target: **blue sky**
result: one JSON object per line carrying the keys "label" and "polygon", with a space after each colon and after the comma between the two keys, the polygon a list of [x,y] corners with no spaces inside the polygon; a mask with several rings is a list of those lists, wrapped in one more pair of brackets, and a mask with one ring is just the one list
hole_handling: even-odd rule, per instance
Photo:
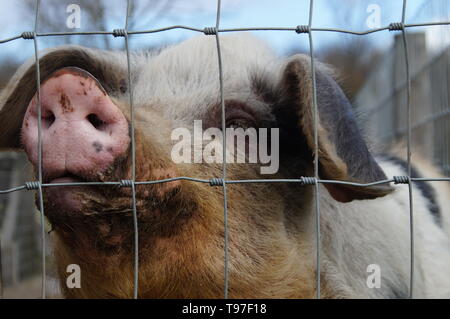
{"label": "blue sky", "polygon": [[[300,24],[308,24],[309,0],[222,0],[221,28],[242,27],[260,27],[264,26],[285,27],[293,27]],[[315,0],[313,22],[314,27],[334,27],[358,30],[367,30],[366,18],[370,15],[366,9],[371,5],[378,5],[380,9],[380,21],[381,27],[401,19],[402,0]],[[179,24],[202,28],[215,25],[216,11],[216,0],[180,0],[175,2],[172,8],[154,20],[138,24],[139,28],[151,29]],[[19,34],[23,31],[33,30],[33,17],[25,16],[22,1],[0,0],[0,38],[5,38]],[[408,0],[407,22],[439,21],[450,15],[444,3],[448,0]],[[298,35],[294,32],[278,31],[254,32],[269,42],[281,55],[294,48],[308,49],[308,40],[306,35]],[[141,36],[132,37],[132,47],[157,46],[161,44],[175,43],[198,34],[194,32],[178,30],[164,32]],[[0,45],[0,60],[12,57],[20,62],[31,56],[33,52],[32,41],[18,40],[12,43]],[[123,27],[126,0],[109,0],[108,25],[111,29]],[[317,32],[313,35],[316,50],[319,50],[328,45],[348,39],[348,35],[324,32]],[[388,49],[394,33],[385,31],[367,36],[367,38],[380,49]],[[447,40],[442,37],[442,27],[430,31],[429,38],[440,43]],[[83,24],[83,1],[67,0],[67,3],[81,4],[81,31],[93,29],[88,25]],[[132,17],[137,21],[146,21],[153,13],[151,9]],[[40,49],[53,45],[49,38],[39,40]],[[70,31],[62,20],[57,31]],[[41,0],[41,10],[50,10],[46,5],[46,0]],[[117,49],[123,48],[123,41],[117,41]]]}

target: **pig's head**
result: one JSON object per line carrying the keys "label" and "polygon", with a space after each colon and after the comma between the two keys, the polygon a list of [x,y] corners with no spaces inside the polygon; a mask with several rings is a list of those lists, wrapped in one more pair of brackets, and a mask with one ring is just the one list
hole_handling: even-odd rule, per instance
{"label": "pig's head", "polygon": [[[135,181],[150,181],[182,176],[209,179],[222,176],[222,163],[203,160],[200,146],[200,161],[195,159],[198,148],[192,147],[192,163],[174,161],[174,129],[184,128],[193,133],[194,120],[201,120],[202,130],[222,127],[219,74],[214,37],[199,37],[155,54],[131,55],[131,84],[128,83],[126,55],[72,46],[52,49],[40,57],[40,86],[43,182],[47,184],[74,182],[116,182],[132,178],[130,103],[129,96],[131,87],[135,117]],[[223,297],[224,273],[224,233],[223,188],[197,182],[179,180],[135,186],[139,234],[139,297]],[[251,37],[240,35],[221,38],[226,126],[232,128],[279,129],[278,140],[268,133],[267,140],[279,161],[271,175],[261,174],[262,163],[227,163],[227,180],[313,177],[314,119],[309,56],[296,55],[286,60],[277,59],[263,44]],[[229,241],[229,297],[307,297],[315,295],[313,188],[295,183],[227,184]],[[43,187],[45,213],[54,229],[55,251],[60,274],[64,280],[67,264],[80,264],[82,276],[82,289],[68,289],[62,280],[64,294],[69,297],[131,297],[133,285],[133,224],[131,188],[105,185]],[[355,123],[350,104],[339,87],[323,66],[318,63],[316,75],[317,84],[319,167],[321,178],[365,182],[386,178],[368,150]],[[23,149],[38,172],[38,118],[35,65],[31,62],[20,68],[0,97],[0,146],[4,149]],[[392,191],[388,186],[356,187],[326,184],[320,193],[332,205],[334,201],[346,202],[383,196]]]}

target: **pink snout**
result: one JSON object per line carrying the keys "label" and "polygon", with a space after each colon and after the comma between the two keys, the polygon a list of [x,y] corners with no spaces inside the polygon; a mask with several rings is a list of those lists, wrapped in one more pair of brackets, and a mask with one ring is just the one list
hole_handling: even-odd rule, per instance
{"label": "pink snout", "polygon": [[[62,69],[54,73],[42,84],[40,97],[41,101],[42,145],[43,172],[46,181],[49,182],[69,176],[89,179],[106,170],[119,156],[124,155],[129,146],[130,140],[127,120],[119,108],[115,105],[95,78],[86,71],[72,67]],[[37,99],[35,94],[27,109],[22,126],[22,141],[28,157],[36,168],[38,164],[38,112]]]}

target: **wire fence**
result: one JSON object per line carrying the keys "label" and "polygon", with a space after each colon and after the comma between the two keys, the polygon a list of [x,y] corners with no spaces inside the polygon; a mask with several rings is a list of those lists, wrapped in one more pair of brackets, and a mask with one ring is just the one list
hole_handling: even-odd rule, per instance
{"label": "wire fence", "polygon": [[[401,21],[391,23],[383,27],[359,32],[350,30],[331,28],[313,28],[313,20],[314,0],[310,0],[308,25],[300,25],[290,28],[268,27],[220,29],[221,7],[221,0],[217,1],[216,25],[213,27],[197,28],[181,25],[177,25],[151,30],[128,30],[128,19],[130,15],[130,0],[127,0],[126,22],[123,29],[115,29],[111,31],[37,33],[40,4],[40,0],[35,0],[35,13],[34,30],[25,32],[16,36],[0,40],[0,44],[21,39],[34,40],[34,49],[36,72],[38,116],[38,177],[36,181],[27,182],[23,185],[0,191],[0,195],[23,190],[37,191],[40,205],[42,257],[42,298],[46,298],[45,225],[44,221],[43,188],[52,187],[92,185],[110,187],[130,187],[133,213],[134,241],[134,282],[133,297],[138,299],[139,263],[138,222],[136,204],[136,186],[171,182],[180,180],[201,183],[206,183],[213,187],[223,187],[224,241],[224,278],[223,293],[224,299],[228,298],[229,269],[228,240],[227,184],[254,183],[295,183],[314,186],[316,247],[316,298],[321,298],[321,278],[320,219],[319,184],[334,184],[349,185],[357,187],[366,187],[384,184],[407,184],[409,191],[410,266],[409,297],[413,299],[414,285],[414,218],[412,182],[441,181],[450,181],[450,178],[419,178],[411,176],[411,110],[410,106],[411,90],[411,80],[407,39],[405,31],[409,28],[442,25],[449,25],[450,21],[408,24],[406,18],[407,0],[403,0]],[[279,31],[294,32],[308,35],[313,99],[310,106],[313,110],[314,132],[314,176],[305,176],[295,179],[269,179],[231,180],[227,179],[226,151],[223,153],[222,178],[203,179],[183,176],[159,180],[141,181],[136,181],[136,162],[134,112],[130,63],[129,40],[130,35],[158,33],[174,29],[183,29],[201,33],[207,36],[215,36],[218,56],[222,128],[224,132],[226,127],[225,119],[224,86],[220,39],[220,33],[246,31]],[[407,176],[393,176],[387,179],[365,184],[338,180],[327,180],[319,178],[318,125],[318,114],[315,73],[315,56],[313,36],[313,32],[336,32],[357,35],[365,35],[384,31],[398,31],[402,34],[404,53],[405,73],[407,124],[406,130]],[[38,40],[41,37],[67,35],[104,35],[124,38],[127,62],[129,88],[129,99],[131,119],[131,153],[132,179],[113,182],[93,182],[55,183],[43,184],[41,118],[40,79]],[[226,134],[222,144],[224,151],[226,144]]]}
{"label": "wire fence", "polygon": [[[450,115],[448,89],[449,82],[448,71],[450,47],[445,40],[442,50],[436,54],[427,44],[426,33],[410,33],[407,40],[412,48],[410,62],[412,66],[411,75],[412,94],[411,99],[412,115],[411,124],[413,147],[413,153],[417,152],[423,158],[441,168],[443,173],[450,177],[449,155],[450,155],[448,139],[450,123]],[[358,109],[370,116],[366,129],[377,142],[389,145],[394,145],[403,140],[407,131],[406,122],[402,115],[405,109],[406,81],[403,81],[403,46],[401,37],[395,37],[393,48],[393,54],[386,52],[377,64],[375,69],[356,96],[355,103]],[[439,32],[442,37],[447,36],[447,32]]]}

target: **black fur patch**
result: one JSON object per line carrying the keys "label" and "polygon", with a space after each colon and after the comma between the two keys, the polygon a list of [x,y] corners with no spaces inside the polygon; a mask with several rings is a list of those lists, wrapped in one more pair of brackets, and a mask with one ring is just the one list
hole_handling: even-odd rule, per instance
{"label": "black fur patch", "polygon": [[[431,214],[435,220],[437,224],[441,226],[441,214],[439,206],[436,199],[436,195],[435,191],[429,182],[425,182],[423,181],[419,182],[415,181],[417,182],[412,182],[415,184],[427,201],[427,206]],[[401,167],[406,173],[408,170],[407,162],[400,158],[391,155],[383,154],[382,153],[381,157]],[[415,168],[414,166],[411,166],[411,177],[416,178],[420,178],[422,177]]]}

